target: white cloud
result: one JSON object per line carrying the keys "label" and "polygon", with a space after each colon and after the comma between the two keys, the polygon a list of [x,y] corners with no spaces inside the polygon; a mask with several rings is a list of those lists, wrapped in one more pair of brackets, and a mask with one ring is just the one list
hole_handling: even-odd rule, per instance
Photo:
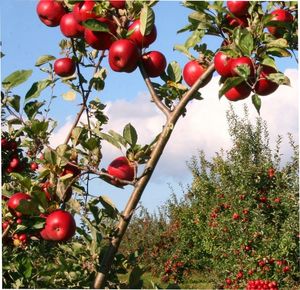
{"label": "white cloud", "polygon": [[[229,108],[229,103],[225,97],[219,100],[217,94],[219,88],[218,83],[219,77],[214,77],[210,83],[200,91],[205,100],[191,102],[187,108],[187,113],[186,117],[180,119],[158,165],[155,181],[158,181],[158,175],[163,179],[167,176],[172,176],[176,181],[180,181],[184,180],[187,173],[185,162],[188,161],[193,154],[197,154],[197,149],[203,149],[208,156],[211,156],[221,148],[228,149],[230,145],[230,139],[227,129],[226,112]],[[140,143],[148,143],[159,133],[163,125],[164,119],[163,115],[150,100],[149,94],[140,93],[134,100],[119,100],[108,103],[106,110],[110,120],[109,125],[105,126],[105,130],[112,129],[121,133],[125,125],[130,122],[137,129],[139,136]],[[285,136],[289,132],[293,134],[296,140],[298,139],[298,71],[294,69],[288,69],[284,72],[291,80],[292,87],[280,86],[276,92],[268,96],[262,97],[262,104],[261,115],[263,119],[267,121],[271,140],[273,144],[278,134]],[[258,116],[252,104],[250,97],[246,100],[234,103],[233,106],[236,113],[241,116],[243,115],[243,107],[245,103],[248,105],[251,119],[253,120]],[[112,146],[105,143],[103,147],[103,155],[105,156],[102,166],[106,166],[113,158],[123,154]],[[51,139],[51,143],[56,145],[62,143],[70,126],[72,121],[68,120],[65,125],[58,130]],[[288,153],[287,142],[283,143],[283,152]]]}

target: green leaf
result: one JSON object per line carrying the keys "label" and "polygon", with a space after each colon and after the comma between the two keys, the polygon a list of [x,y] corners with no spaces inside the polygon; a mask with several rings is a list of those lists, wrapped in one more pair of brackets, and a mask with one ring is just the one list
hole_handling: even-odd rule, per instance
{"label": "green leaf", "polygon": [[16,112],[19,112],[20,108],[20,96],[16,95],[12,95],[14,96],[8,98],[7,100],[8,102],[11,106]]}
{"label": "green leaf", "polygon": [[123,136],[116,132],[112,130],[109,130],[108,133],[116,140],[121,144],[124,146],[126,146],[127,143]]}
{"label": "green leaf", "polygon": [[113,145],[119,149],[121,149],[121,147],[118,141],[116,140],[111,136],[105,133],[100,132],[99,131],[98,136],[101,138],[105,140]]}
{"label": "green leaf", "polygon": [[173,49],[174,50],[176,50],[184,54],[189,58],[192,59],[192,56],[187,48],[183,45],[175,45]]}
{"label": "green leaf", "polygon": [[245,80],[247,80],[250,74],[250,68],[248,64],[243,64],[236,66],[234,69],[235,72],[241,77]]}
{"label": "green leaf", "polygon": [[253,53],[252,52],[254,46],[254,42],[252,34],[247,30],[245,29],[241,35],[239,43],[239,46],[244,56],[245,55],[249,56]]}
{"label": "green leaf", "polygon": [[89,19],[83,22],[82,23],[83,26],[93,31],[104,32],[109,32],[109,29],[107,24],[99,21],[95,19]]}
{"label": "green leaf", "polygon": [[279,85],[286,85],[291,86],[289,78],[282,73],[278,72],[279,73],[272,73],[267,76],[267,79],[271,80],[273,82],[277,83]]}
{"label": "green leaf", "polygon": [[135,146],[138,138],[137,133],[134,127],[129,123],[124,128],[123,133],[123,137],[128,143],[130,145],[133,147]]}
{"label": "green leaf", "polygon": [[26,177],[18,173],[11,173],[11,177],[12,176],[17,179],[22,186],[23,187],[27,189],[29,191],[31,187],[31,179],[28,177]]}
{"label": "green leaf", "polygon": [[76,146],[77,145],[81,134],[83,130],[83,128],[79,127],[75,127],[72,131],[71,138],[74,146]]}
{"label": "green leaf", "polygon": [[227,91],[233,87],[234,87],[238,85],[244,81],[245,80],[241,77],[231,77],[226,79],[222,87],[219,92],[219,98],[224,95]]}
{"label": "green leaf", "polygon": [[257,94],[253,94],[255,95],[252,95],[252,102],[258,113],[259,114],[260,114],[261,104],[261,99]]}
{"label": "green leaf", "polygon": [[277,67],[274,59],[270,57],[267,56],[266,58],[265,56],[261,62],[261,65],[269,66],[272,67],[277,70]]}
{"label": "green leaf", "polygon": [[51,80],[47,79],[33,83],[31,87],[28,92],[27,92],[25,96],[25,100],[27,101],[34,98],[37,98],[43,90],[49,86],[52,82]]}
{"label": "green leaf", "polygon": [[291,55],[291,54],[287,49],[275,47],[271,47],[266,50],[266,53],[279,57],[290,57]]}
{"label": "green leaf", "polygon": [[267,43],[266,46],[268,48],[272,47],[283,48],[288,48],[288,44],[287,40],[283,38],[278,38],[280,39],[273,40]]}
{"label": "green leaf", "polygon": [[100,202],[109,214],[112,218],[116,217],[116,216],[118,212],[117,208],[115,206],[109,197],[105,196],[100,196],[99,199]]}
{"label": "green leaf", "polygon": [[170,79],[175,82],[180,82],[182,78],[182,72],[179,63],[175,61],[174,61],[170,63],[167,68],[167,73]]}
{"label": "green leaf", "polygon": [[55,165],[56,163],[56,157],[57,157],[54,151],[48,148],[46,148],[44,152],[44,157],[45,161],[46,161],[51,164]]}
{"label": "green leaf", "polygon": [[25,105],[24,110],[27,116],[30,120],[35,117],[38,112],[38,111],[44,104],[44,102],[32,101],[34,102],[29,102]]}
{"label": "green leaf", "polygon": [[28,257],[24,257],[20,260],[19,265],[19,270],[26,279],[29,279],[31,277],[32,273],[32,266],[30,260],[30,258]]}
{"label": "green leaf", "polygon": [[150,34],[153,28],[155,20],[155,15],[153,11],[149,6],[145,5],[144,6],[141,11],[140,18],[140,31],[143,36],[148,35]]}
{"label": "green leaf", "polygon": [[191,48],[193,47],[201,41],[201,39],[204,35],[204,30],[197,30],[193,31],[192,35],[186,40],[185,45],[186,48]]}
{"label": "green leaf", "polygon": [[35,66],[40,66],[51,61],[56,59],[57,58],[51,55],[42,55],[44,56],[40,56],[37,60],[35,64]]}
{"label": "green leaf", "polygon": [[26,200],[22,199],[19,204],[16,208],[16,211],[23,213],[21,214],[30,215],[38,215],[39,213],[39,211],[37,207],[37,204],[30,200],[31,201]]}
{"label": "green leaf", "polygon": [[23,83],[31,76],[32,72],[32,70],[19,70],[17,71],[16,71],[11,74],[2,81],[2,85],[5,90],[9,90]]}

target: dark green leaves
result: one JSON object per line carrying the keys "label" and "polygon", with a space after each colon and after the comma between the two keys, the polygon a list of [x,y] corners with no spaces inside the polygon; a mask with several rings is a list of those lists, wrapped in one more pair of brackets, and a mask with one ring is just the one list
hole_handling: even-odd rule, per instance
{"label": "dark green leaves", "polygon": [[127,143],[133,147],[135,146],[138,138],[137,133],[134,127],[129,123],[124,128],[123,133],[123,137],[127,142]]}
{"label": "dark green leaves", "polygon": [[43,90],[49,86],[52,82],[51,80],[47,79],[33,83],[31,87],[27,93],[26,92],[25,99],[26,101],[35,98],[37,98]]}
{"label": "dark green leaves", "polygon": [[43,102],[33,101],[34,102],[29,102],[25,105],[24,110],[24,111],[29,119],[30,119],[34,118],[39,111],[39,110],[44,104]]}
{"label": "dark green leaves", "polygon": [[82,23],[83,26],[93,31],[104,32],[109,32],[109,29],[107,24],[99,21],[95,19],[89,19],[83,22]]}
{"label": "dark green leaves", "polygon": [[144,6],[141,11],[140,18],[140,31],[143,36],[145,35],[149,35],[151,32],[153,28],[155,20],[155,15],[153,11],[149,6],[145,5]]}
{"label": "dark green leaves", "polygon": [[2,81],[2,85],[5,90],[9,90],[23,83],[31,76],[32,72],[32,70],[18,70],[11,74]]}

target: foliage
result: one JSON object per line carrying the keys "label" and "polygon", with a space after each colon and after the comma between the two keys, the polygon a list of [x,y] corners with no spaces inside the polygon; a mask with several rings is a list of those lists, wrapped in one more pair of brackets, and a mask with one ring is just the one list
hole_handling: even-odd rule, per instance
{"label": "foliage", "polygon": [[[161,277],[165,277],[163,266],[174,254],[183,262],[189,264],[190,269],[196,269],[206,272],[213,271],[215,277],[214,284],[219,287],[234,288],[241,288],[246,286],[248,280],[275,280],[279,288],[286,287],[290,289],[296,286],[300,279],[297,258],[297,252],[299,235],[297,222],[298,208],[297,204],[299,187],[298,182],[298,147],[290,136],[290,143],[293,153],[289,162],[282,164],[280,150],[281,139],[279,137],[275,151],[270,150],[267,126],[259,117],[254,126],[250,123],[246,109],[245,116],[242,120],[232,111],[228,112],[229,129],[233,144],[231,149],[227,152],[221,151],[211,161],[207,160],[204,153],[200,152],[198,157],[193,157],[189,165],[193,175],[193,183],[183,199],[179,201],[174,198],[169,200],[164,209],[165,214],[161,216],[160,224],[164,227],[159,231],[142,234],[142,240],[136,240],[131,249],[141,245],[147,244],[147,249],[141,259],[142,263],[150,265],[155,271],[160,264]],[[149,219],[149,215],[145,215],[134,221],[129,230],[127,242],[137,235],[135,233],[147,218],[149,224],[156,224],[156,216]],[[149,258],[149,252],[153,254],[157,249],[161,249],[160,254],[155,260]],[[176,229],[172,231],[174,227],[174,221],[177,221]],[[172,239],[172,243],[167,242]]]}

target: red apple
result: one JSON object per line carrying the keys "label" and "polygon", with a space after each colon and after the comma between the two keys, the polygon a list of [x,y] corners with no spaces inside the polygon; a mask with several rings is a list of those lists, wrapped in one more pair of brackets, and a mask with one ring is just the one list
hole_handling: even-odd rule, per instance
{"label": "red apple", "polygon": [[39,166],[38,165],[36,162],[32,162],[30,165],[30,169],[33,171],[37,170]]}
{"label": "red apple", "polygon": [[[185,81],[189,86],[193,86],[193,85],[206,70],[207,69],[204,65],[200,64],[197,60],[192,60],[185,65],[183,71],[183,77]],[[200,87],[204,87],[211,79],[212,77],[212,73],[211,75],[207,77]]]}
{"label": "red apple", "polygon": [[75,73],[76,67],[75,63],[71,58],[65,57],[67,58],[63,58],[57,59],[54,63],[54,70],[57,75],[61,77],[67,77],[71,76]]}
{"label": "red apple", "polygon": [[234,28],[239,26],[244,27],[248,27],[248,20],[246,16],[236,17],[232,17],[231,15],[227,14],[225,17],[225,23],[233,29]]}
{"label": "red apple", "polygon": [[231,61],[231,72],[232,76],[238,76],[237,69],[240,66],[246,65],[248,66],[250,70],[250,75],[248,76],[253,77],[254,75],[254,66],[252,61],[251,58],[243,56],[242,57],[234,58]]}
{"label": "red apple", "polygon": [[61,18],[60,25],[61,32],[62,32],[64,36],[71,38],[79,38],[83,36],[84,31],[84,27],[78,23],[78,22],[75,18],[73,13],[67,13]]}
{"label": "red apple", "polygon": [[231,73],[231,60],[232,58],[226,55],[224,52],[220,51],[218,52],[217,52],[214,58],[214,63],[216,71],[222,76],[224,77],[228,77],[232,76]]}
{"label": "red apple", "polygon": [[21,200],[30,200],[31,198],[31,196],[27,194],[20,192],[13,194],[9,199],[7,203],[7,205],[12,214],[18,217],[21,217],[22,215],[22,213],[21,212],[17,212],[16,209],[20,204]]}
{"label": "red apple", "polygon": [[[281,9],[278,9],[271,12],[272,17],[271,21],[276,21],[284,23],[289,23],[293,22],[294,19],[292,14],[289,12],[285,10]],[[285,27],[275,26],[271,26],[267,27],[268,31],[273,35],[278,38],[283,36],[284,32],[287,31]]]}
{"label": "red apple", "polygon": [[[107,171],[109,172],[107,173],[119,179],[130,181],[132,181],[134,178],[134,166],[132,166],[127,158],[123,156],[122,156],[113,160],[108,167]],[[117,182],[113,181],[112,183],[117,185],[121,185]]]}
{"label": "red apple", "polygon": [[89,19],[96,18],[97,16],[93,11],[94,5],[95,7],[95,2],[90,0],[85,0],[87,1],[78,2],[74,5],[73,12],[75,18],[79,23],[85,21]]}
{"label": "red apple", "polygon": [[93,48],[99,50],[104,50],[109,49],[112,44],[116,39],[113,35],[116,33],[116,29],[117,27],[115,23],[111,20],[107,18],[97,18],[98,21],[107,24],[108,28],[110,32],[93,31],[89,29],[85,28],[84,38],[86,42],[87,43]]}
{"label": "red apple", "polygon": [[144,68],[147,73],[149,77],[157,77],[161,75],[164,71],[166,67],[167,63],[166,64],[166,59],[164,55],[158,51],[151,51],[142,55],[142,61]]}
{"label": "red apple", "polygon": [[267,66],[263,66],[259,76],[259,79],[256,84],[254,89],[257,94],[263,96],[269,95],[270,94],[276,91],[279,86],[279,85],[267,79],[268,74],[277,73],[276,69],[275,69],[272,67]]}
{"label": "red apple", "polygon": [[138,47],[142,48],[146,48],[152,43],[156,40],[157,35],[157,31],[155,25],[153,25],[153,28],[151,32],[147,35],[142,36],[140,29],[140,20],[136,20],[129,26],[128,31],[131,32],[132,32],[129,37],[129,39],[135,42]]}
{"label": "red apple", "polygon": [[117,9],[124,9],[125,7],[126,1],[124,0],[109,0],[111,6]]}
{"label": "red apple", "polygon": [[242,82],[242,83],[230,89],[225,93],[225,97],[229,100],[232,101],[236,101],[241,100],[246,98],[250,95],[251,91],[251,88],[244,82]]}
{"label": "red apple", "polygon": [[62,17],[65,13],[65,11],[64,7],[62,3],[54,0],[40,0],[37,6],[36,10],[39,17],[42,22],[46,25],[52,27],[58,26]]}
{"label": "red apple", "polygon": [[74,178],[75,177],[78,176],[81,172],[81,171],[76,165],[76,164],[69,162],[69,164],[68,162],[64,168],[63,173],[62,171],[61,176],[63,176],[68,174],[72,174]]}
{"label": "red apple", "polygon": [[2,138],[1,141],[1,148],[2,150],[6,150],[10,149],[10,143],[6,138]]}
{"label": "red apple", "polygon": [[140,52],[137,46],[131,41],[127,39],[122,39],[115,41],[111,46],[109,50],[109,64],[112,69],[113,70],[117,72],[128,72],[128,73],[133,71],[136,69],[138,60],[140,56]]}
{"label": "red apple", "polygon": [[20,161],[17,155],[16,157],[14,157],[10,160],[9,167],[12,169],[16,169],[19,165],[20,163]]}
{"label": "red apple", "polygon": [[236,16],[242,16],[247,14],[248,13],[248,9],[250,5],[249,1],[227,1],[227,6],[229,11]]}
{"label": "red apple", "polygon": [[62,210],[56,210],[47,216],[45,226],[43,230],[40,233],[43,238],[47,240],[60,241],[66,241],[70,239],[75,233],[76,229],[76,224],[74,218],[69,212]]}
{"label": "red apple", "polygon": [[234,213],[232,217],[234,220],[238,220],[240,217],[241,216],[237,213]]}

